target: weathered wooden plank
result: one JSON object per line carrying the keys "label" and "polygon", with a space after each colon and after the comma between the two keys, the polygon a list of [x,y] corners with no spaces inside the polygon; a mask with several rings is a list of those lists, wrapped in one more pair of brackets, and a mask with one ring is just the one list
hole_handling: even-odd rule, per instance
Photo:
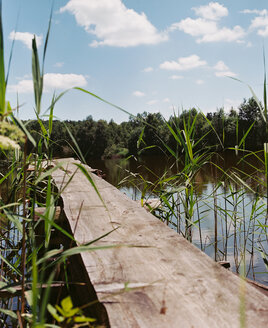
{"label": "weathered wooden plank", "polygon": [[[114,245],[119,247],[80,254],[99,299],[104,305],[107,310],[111,327],[240,327],[240,309],[245,296],[246,302],[246,319],[247,327],[266,327],[268,320],[268,306],[267,297],[238,277],[214,262],[206,255],[128,198],[115,188],[97,176],[91,175],[101,195],[103,202],[82,173],[78,170],[71,182],[62,193],[65,214],[68,219],[76,240],[80,243],[88,242],[116,228],[119,228],[95,244],[98,245]],[[63,170],[53,171],[53,177],[60,190],[64,185],[63,181],[68,181],[68,177]],[[65,159],[69,177],[78,167],[70,163],[71,159]]]}

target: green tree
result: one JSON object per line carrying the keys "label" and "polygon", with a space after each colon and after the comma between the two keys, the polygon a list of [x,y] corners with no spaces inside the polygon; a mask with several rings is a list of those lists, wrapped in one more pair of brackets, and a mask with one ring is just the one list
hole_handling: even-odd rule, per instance
{"label": "green tree", "polygon": [[263,143],[265,139],[265,129],[263,120],[261,118],[261,114],[258,106],[254,98],[252,97],[247,100],[245,98],[242,103],[239,107],[239,136],[240,140],[254,122],[254,126],[251,129],[246,140],[246,148],[254,150],[263,147]]}

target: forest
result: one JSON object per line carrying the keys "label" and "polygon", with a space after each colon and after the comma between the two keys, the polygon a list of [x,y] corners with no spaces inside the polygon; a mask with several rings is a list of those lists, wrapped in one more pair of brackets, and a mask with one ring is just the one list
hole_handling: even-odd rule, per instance
{"label": "forest", "polygon": [[[128,121],[117,124],[112,120],[109,122],[102,120],[94,121],[91,115],[81,121],[54,121],[51,139],[53,143],[52,151],[54,156],[75,156],[76,152],[76,148],[79,148],[86,159],[93,158],[108,158],[125,157],[129,155],[154,155],[165,152],[169,149],[174,150],[178,148],[178,144],[170,131],[169,127],[176,131],[176,128],[183,129],[184,124],[189,126],[195,121],[195,130],[193,136],[196,149],[205,148],[209,148],[214,151],[219,151],[239,144],[246,133],[247,135],[243,145],[245,149],[256,151],[263,148],[263,145],[266,141],[266,127],[260,111],[259,106],[253,97],[243,100],[237,110],[231,109],[227,114],[222,107],[215,112],[204,114],[195,108],[185,110],[173,115],[166,121],[160,113],[152,113],[144,112],[135,116],[130,116]],[[41,137],[41,124],[36,120],[24,122],[32,136],[38,141]],[[48,121],[43,121],[44,128],[48,126]],[[29,150],[31,146],[29,142]]]}

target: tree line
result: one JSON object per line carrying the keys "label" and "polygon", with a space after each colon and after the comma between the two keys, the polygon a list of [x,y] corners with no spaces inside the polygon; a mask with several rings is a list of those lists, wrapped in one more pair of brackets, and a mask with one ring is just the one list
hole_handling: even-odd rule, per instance
{"label": "tree line", "polygon": [[[206,113],[206,115],[194,108],[189,109],[173,115],[166,121],[160,113],[152,113],[144,112],[134,117],[130,117],[128,121],[117,124],[112,120],[109,122],[102,120],[94,121],[91,115],[80,121],[73,121],[69,120],[63,121],[53,121],[53,128],[51,136],[53,153],[54,156],[75,156],[77,144],[85,158],[108,158],[142,154],[146,155],[159,154],[168,149],[175,151],[180,147],[172,132],[181,131],[188,128],[191,133],[191,138],[197,148],[211,147],[214,150],[220,150],[223,148],[233,147],[243,141],[242,147],[249,150],[256,150],[263,149],[264,142],[267,142],[267,133],[265,124],[258,106],[253,97],[242,101],[237,111],[232,109],[227,114],[222,107],[215,112]],[[40,122],[35,120],[25,122],[28,130],[38,142],[41,133]],[[48,127],[48,121],[43,121],[44,126]],[[247,137],[243,139],[246,133]]]}

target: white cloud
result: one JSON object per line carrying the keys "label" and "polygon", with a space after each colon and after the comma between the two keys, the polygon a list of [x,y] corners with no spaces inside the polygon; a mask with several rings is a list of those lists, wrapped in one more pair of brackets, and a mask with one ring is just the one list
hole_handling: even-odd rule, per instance
{"label": "white cloud", "polygon": [[65,6],[60,9],[61,13],[67,11],[74,15],[78,25],[82,26],[87,32],[97,37],[98,40],[94,40],[91,44],[91,46],[96,47],[102,45],[121,47],[127,47],[145,44],[156,44],[168,40],[168,36],[166,32],[159,32],[154,25],[153,26],[144,13],[139,14],[132,9],[128,9],[121,0],[92,0],[88,1],[80,0],[70,0]]}
{"label": "white cloud", "polygon": [[9,92],[16,93],[18,92],[20,94],[25,93],[29,93],[33,92],[33,84],[32,80],[21,80],[15,85],[8,85],[7,90]]}
{"label": "white cloud", "polygon": [[199,79],[195,81],[197,83],[195,84],[201,85],[205,83],[204,80]]}
{"label": "white cloud", "polygon": [[179,75],[173,75],[169,77],[170,79],[174,80],[183,79],[183,76]]}
{"label": "white cloud", "polygon": [[181,30],[190,35],[196,37],[203,36],[209,34],[214,34],[218,31],[217,24],[217,23],[213,21],[209,21],[202,18],[194,19],[188,17],[188,18],[185,19],[177,23],[175,23],[171,26],[171,30],[175,30],[177,29]]}
{"label": "white cloud", "polygon": [[60,68],[63,67],[64,63],[65,62],[58,62],[54,64],[54,67]]}
{"label": "white cloud", "polygon": [[218,20],[223,17],[226,16],[228,16],[228,9],[222,5],[216,2],[210,2],[208,5],[192,8],[195,12],[196,15],[202,17],[206,19],[213,20]]}
{"label": "white cloud", "polygon": [[222,41],[227,42],[234,42],[234,41],[238,42],[245,37],[245,32],[243,28],[237,25],[232,29],[230,29],[225,27],[217,30],[217,32],[213,33],[208,33],[202,36],[202,38],[197,39],[197,43],[210,42],[218,42]]}
{"label": "white cloud", "polygon": [[253,9],[254,10],[244,9],[246,10],[240,11],[240,13],[249,14],[254,14],[263,15],[267,15],[268,13],[268,11],[265,9],[261,10]]}
{"label": "white cloud", "polygon": [[[27,32],[19,32],[11,31],[9,35],[9,39],[13,40],[14,39],[23,43],[28,47],[26,48],[32,49],[32,39],[34,38],[34,34]],[[42,43],[42,35],[38,36],[37,34],[36,37],[36,44],[38,48]]]}
{"label": "white cloud", "polygon": [[[67,89],[76,86],[82,87],[86,85],[88,83],[83,75],[73,74],[62,74],[48,73],[44,75],[44,92],[47,92],[52,91],[56,89]],[[31,79],[25,79],[20,81],[15,85],[9,85],[8,87],[8,91],[11,92],[25,93],[29,93],[33,92],[33,83]]]}
{"label": "white cloud", "polygon": [[228,66],[226,65],[225,64],[223,61],[218,61],[216,65],[214,67],[215,70],[219,71],[223,71],[228,70]]}
{"label": "white cloud", "polygon": [[181,57],[176,61],[166,61],[159,65],[161,69],[169,70],[173,70],[184,71],[200,67],[204,66],[207,64],[206,61],[200,60],[200,57],[196,55],[190,55],[192,56],[185,57]]}
{"label": "white cloud", "polygon": [[163,101],[165,103],[169,103],[170,101],[170,99],[168,98],[164,98]]}
{"label": "white cloud", "polygon": [[45,91],[57,89],[66,89],[71,88],[75,86],[84,87],[87,83],[86,79],[83,75],[79,74],[64,74],[48,73],[44,75],[44,85]]}
{"label": "white cloud", "polygon": [[254,18],[251,22],[250,28],[253,29],[257,29],[257,34],[261,36],[267,37],[268,35],[268,13],[266,12],[267,13],[258,16]]}
{"label": "white cloud", "polygon": [[216,65],[213,67],[215,70],[215,75],[218,77],[227,77],[225,76],[231,77],[235,77],[238,75],[230,70],[228,66],[222,61],[218,61]]}
{"label": "white cloud", "polygon": [[199,43],[218,42],[222,41],[227,42],[239,42],[244,38],[246,34],[244,30],[241,26],[237,25],[232,28],[220,27],[218,21],[223,17],[228,15],[228,9],[216,2],[212,2],[205,6],[201,6],[197,8],[192,8],[199,17],[195,19],[189,17],[178,22],[173,24],[170,28],[171,31],[176,30],[180,30],[196,38],[196,42]]}
{"label": "white cloud", "polygon": [[152,72],[153,70],[153,68],[151,67],[147,67],[143,69],[143,72]]}
{"label": "white cloud", "polygon": [[132,94],[137,97],[144,97],[145,95],[146,94],[140,91],[134,91]]}
{"label": "white cloud", "polygon": [[250,29],[257,29],[257,34],[264,37],[268,36],[268,10],[265,9],[261,10],[254,9],[252,10],[246,9],[242,11],[241,12],[241,13],[248,14],[253,14],[257,15],[251,22]]}
{"label": "white cloud", "polygon": [[155,99],[154,99],[149,101],[148,100],[147,105],[153,105],[157,103],[159,101]]}

